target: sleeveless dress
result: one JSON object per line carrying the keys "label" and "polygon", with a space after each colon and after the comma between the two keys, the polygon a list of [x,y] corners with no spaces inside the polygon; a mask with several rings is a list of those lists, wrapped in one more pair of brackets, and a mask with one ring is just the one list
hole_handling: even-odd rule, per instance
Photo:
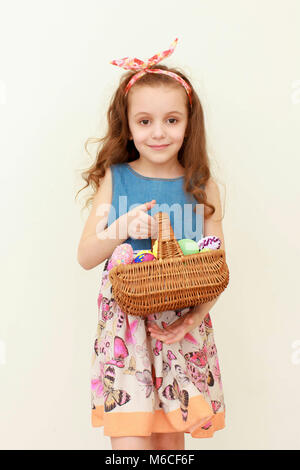
{"label": "sleeveless dress", "polygon": [[[185,432],[196,438],[205,438],[212,437],[215,431],[225,428],[225,408],[222,383],[213,327],[209,312],[201,324],[176,343],[166,344],[150,336],[146,329],[148,320],[155,321],[160,328],[172,323],[190,311],[190,307],[156,313],[145,318],[124,314],[114,299],[107,269],[109,258],[105,263],[101,278],[97,303],[98,311],[98,323],[93,345],[91,371],[91,419],[93,427],[103,427],[105,436],[149,436],[153,433]],[[107,224],[108,226],[122,214],[143,203],[155,199],[157,204],[146,213],[152,216],[159,211],[168,212],[175,237],[179,239],[190,238],[196,241],[203,237],[203,210],[201,217],[190,209],[198,204],[195,198],[184,190],[183,185],[184,177],[169,179],[146,177],[138,173],[127,163],[111,165],[113,189],[112,203]],[[135,251],[151,248],[151,239],[136,239],[128,238],[124,243],[130,243]],[[185,215],[179,217],[181,207]]]}

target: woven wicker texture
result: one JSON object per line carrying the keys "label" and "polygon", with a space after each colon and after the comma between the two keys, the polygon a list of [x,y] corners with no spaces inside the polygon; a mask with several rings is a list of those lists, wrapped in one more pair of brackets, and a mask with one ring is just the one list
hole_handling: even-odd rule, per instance
{"label": "woven wicker texture", "polygon": [[[226,262],[224,250],[219,249],[190,255],[184,255],[174,235],[168,214],[163,212],[159,212],[154,215],[158,222],[158,239],[157,259],[152,261],[129,264],[121,264],[111,269],[109,273],[114,298],[125,313],[144,317],[150,314],[171,310],[184,308],[207,302],[212,300],[221,294],[229,283],[229,271]],[[152,239],[152,248],[156,240]]]}

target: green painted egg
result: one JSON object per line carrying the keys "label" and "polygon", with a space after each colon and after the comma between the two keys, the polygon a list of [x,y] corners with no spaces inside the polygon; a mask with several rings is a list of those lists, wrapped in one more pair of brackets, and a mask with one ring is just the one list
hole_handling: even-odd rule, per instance
{"label": "green painted egg", "polygon": [[178,242],[182,251],[184,255],[188,255],[192,254],[199,253],[199,248],[197,242],[193,240],[189,239],[180,239],[182,240],[178,240]]}

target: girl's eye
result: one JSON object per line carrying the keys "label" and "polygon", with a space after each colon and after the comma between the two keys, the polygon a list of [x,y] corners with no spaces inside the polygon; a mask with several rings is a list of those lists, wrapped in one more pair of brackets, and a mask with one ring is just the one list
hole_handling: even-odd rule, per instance
{"label": "girl's eye", "polygon": [[[177,119],[175,118],[170,118],[167,120],[172,121],[177,121]],[[150,121],[147,119],[143,119],[145,120],[141,120],[140,123],[144,123],[146,120],[146,122]],[[173,124],[173,123],[174,122],[170,123]]]}

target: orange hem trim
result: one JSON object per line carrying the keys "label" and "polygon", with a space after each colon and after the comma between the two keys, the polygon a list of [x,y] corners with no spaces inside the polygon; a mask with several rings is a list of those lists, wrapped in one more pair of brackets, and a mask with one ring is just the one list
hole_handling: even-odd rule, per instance
{"label": "orange hem trim", "polygon": [[[196,396],[189,399],[188,413],[188,417],[187,421],[183,421],[180,407],[166,414],[162,409],[151,412],[104,412],[104,406],[102,405],[92,409],[92,427],[104,427],[104,435],[113,437],[130,436],[149,436],[153,433],[158,433],[181,432],[190,433],[193,438],[206,438],[213,437],[215,431],[225,428],[225,411],[214,414],[211,407],[202,396]],[[206,430],[201,427],[208,423],[211,422],[211,426]]]}

